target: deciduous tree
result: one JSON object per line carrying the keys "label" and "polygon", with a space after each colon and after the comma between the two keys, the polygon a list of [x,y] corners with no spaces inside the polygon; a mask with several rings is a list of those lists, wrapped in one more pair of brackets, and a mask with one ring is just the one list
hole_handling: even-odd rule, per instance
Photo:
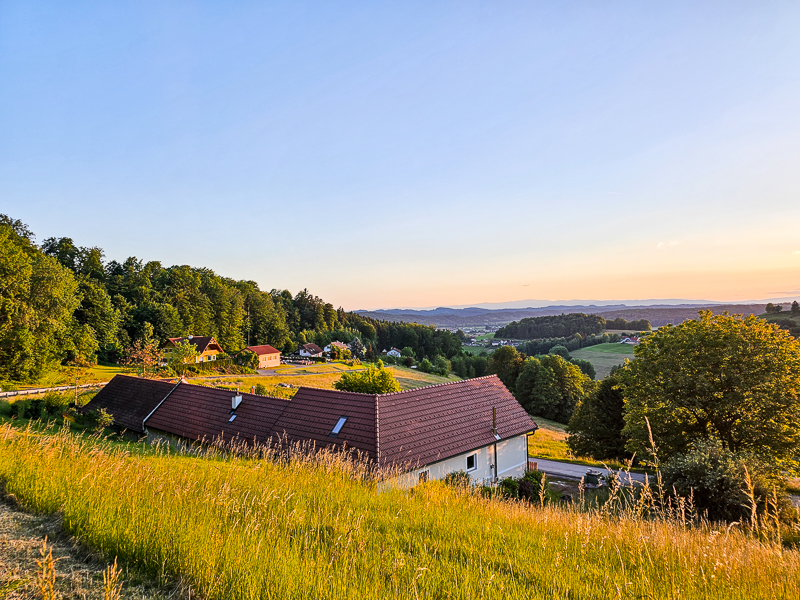
{"label": "deciduous tree", "polygon": [[368,367],[363,371],[355,371],[344,373],[341,378],[334,383],[335,389],[346,391],[373,394],[382,394],[400,391],[401,388],[391,372],[385,369],[382,361],[378,361],[378,367]]}
{"label": "deciduous tree", "polygon": [[636,360],[627,363],[620,376],[625,386],[626,410],[624,434],[629,438],[628,450],[641,455],[649,449],[647,419],[662,459],[686,451],[695,440],[714,439],[733,452],[750,451],[768,459],[796,467],[800,442],[800,342],[775,325],[753,316],[712,315],[710,311],[701,311],[698,319],[663,327],[640,343],[635,350]]}

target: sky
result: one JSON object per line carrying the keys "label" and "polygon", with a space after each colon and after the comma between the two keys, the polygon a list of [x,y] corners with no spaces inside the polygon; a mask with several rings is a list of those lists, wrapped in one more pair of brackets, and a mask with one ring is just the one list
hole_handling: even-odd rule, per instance
{"label": "sky", "polygon": [[39,239],[67,236],[79,245],[102,247],[108,260],[129,257],[210,268],[227,277],[257,281],[262,289],[304,289],[346,309],[461,305],[531,299],[679,298],[730,301],[800,295],[800,2],[317,2],[4,2],[0,2],[0,212],[26,222]]}

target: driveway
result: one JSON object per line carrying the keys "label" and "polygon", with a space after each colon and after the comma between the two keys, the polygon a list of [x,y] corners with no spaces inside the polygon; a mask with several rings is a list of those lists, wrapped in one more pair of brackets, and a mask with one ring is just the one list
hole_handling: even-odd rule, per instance
{"label": "driveway", "polygon": [[[616,471],[596,467],[586,467],[588,466],[545,459],[530,457],[528,462],[536,462],[539,470],[544,472],[550,476],[562,478],[580,480],[586,473],[589,468],[601,472],[606,475]],[[635,482],[644,483],[646,475],[638,473],[631,473],[629,474],[623,474],[624,483],[628,483],[628,477]]]}

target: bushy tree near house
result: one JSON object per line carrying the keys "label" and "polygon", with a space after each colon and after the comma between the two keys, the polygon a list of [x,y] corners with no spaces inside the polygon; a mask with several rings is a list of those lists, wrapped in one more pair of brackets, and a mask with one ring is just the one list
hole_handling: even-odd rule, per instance
{"label": "bushy tree near house", "polygon": [[624,414],[624,400],[619,379],[616,374],[612,374],[601,381],[595,390],[580,403],[569,422],[567,429],[568,434],[567,443],[572,453],[577,456],[588,456],[599,460],[608,459],[622,460],[630,457],[630,453],[626,450],[626,438],[621,434],[625,425]]}
{"label": "bushy tree near house", "polygon": [[580,402],[592,391],[594,384],[577,366],[555,354],[546,356],[530,357],[523,362],[515,387],[515,397],[530,414],[565,423],[569,421]]}
{"label": "bushy tree near house", "polygon": [[629,439],[626,449],[645,457],[650,449],[648,420],[662,460],[687,451],[698,440],[717,440],[721,447],[734,453],[751,452],[770,462],[779,462],[789,468],[797,468],[800,449],[800,341],[778,327],[754,316],[714,315],[709,311],[701,311],[699,319],[664,327],[642,341],[635,349],[636,360],[628,362],[618,374],[625,388],[626,407],[624,435]]}
{"label": "bushy tree near house", "polygon": [[362,371],[354,371],[343,373],[342,377],[334,383],[334,388],[338,390],[372,394],[382,394],[401,391],[400,385],[389,370],[385,369],[382,361],[378,361],[378,367],[368,367]]}

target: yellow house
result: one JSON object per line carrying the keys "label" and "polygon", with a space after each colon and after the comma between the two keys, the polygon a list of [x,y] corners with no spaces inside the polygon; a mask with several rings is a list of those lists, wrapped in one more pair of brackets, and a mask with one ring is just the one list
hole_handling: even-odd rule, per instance
{"label": "yellow house", "polygon": [[260,369],[280,366],[280,358],[281,354],[280,351],[269,345],[260,345],[258,346],[249,346],[245,349],[252,351],[258,356],[259,360],[258,368]]}
{"label": "yellow house", "polygon": [[192,343],[196,347],[198,354],[194,359],[194,363],[213,361],[217,359],[217,355],[223,353],[223,349],[213,337],[195,336],[190,335],[186,337],[169,338],[163,347],[165,361],[168,362],[170,357],[171,351],[177,344],[186,340]]}

